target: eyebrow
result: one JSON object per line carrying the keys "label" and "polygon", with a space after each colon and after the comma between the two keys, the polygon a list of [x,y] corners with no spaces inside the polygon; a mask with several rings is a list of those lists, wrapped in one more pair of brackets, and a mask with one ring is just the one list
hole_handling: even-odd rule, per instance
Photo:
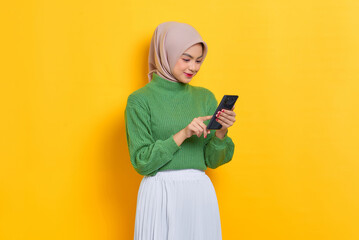
{"label": "eyebrow", "polygon": [[[193,58],[190,54],[184,53],[181,55],[185,55],[193,59]],[[196,59],[203,57],[203,55],[199,57]]]}

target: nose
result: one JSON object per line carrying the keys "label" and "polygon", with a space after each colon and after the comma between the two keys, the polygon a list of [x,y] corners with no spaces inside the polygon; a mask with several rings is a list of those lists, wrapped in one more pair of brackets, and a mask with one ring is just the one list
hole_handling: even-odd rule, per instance
{"label": "nose", "polygon": [[196,72],[196,68],[195,63],[194,64],[193,62],[189,64],[189,70],[193,72]]}

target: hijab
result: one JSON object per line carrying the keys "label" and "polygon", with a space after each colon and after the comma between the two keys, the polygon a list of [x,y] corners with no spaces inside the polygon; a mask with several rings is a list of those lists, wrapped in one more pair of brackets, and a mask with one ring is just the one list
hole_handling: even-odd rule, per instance
{"label": "hijab", "polygon": [[155,30],[151,40],[148,62],[149,62],[149,70],[148,77],[150,82],[152,79],[152,73],[155,73],[161,77],[167,80],[174,82],[179,82],[172,73],[172,70],[176,64],[181,55],[189,48],[193,45],[199,43],[203,43],[203,62],[207,54],[208,48],[206,43],[202,39],[199,33],[189,24],[171,21],[159,24]]}

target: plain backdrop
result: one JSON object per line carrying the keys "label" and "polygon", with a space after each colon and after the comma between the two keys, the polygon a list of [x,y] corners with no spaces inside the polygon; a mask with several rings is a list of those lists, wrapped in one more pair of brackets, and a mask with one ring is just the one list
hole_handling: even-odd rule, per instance
{"label": "plain backdrop", "polygon": [[147,62],[150,39],[157,25],[165,21],[187,22],[196,28],[208,45],[209,51],[199,73],[189,84],[210,88],[219,102],[224,94],[239,94],[239,99],[236,105],[237,121],[228,131],[236,145],[233,161],[223,166],[205,171],[212,180],[218,196],[224,240],[352,240],[359,239],[359,174],[359,113],[359,2],[355,0],[304,0],[300,1],[274,0],[243,1],[185,0],[121,1],[107,0],[43,1],[4,1],[0,10],[1,39],[0,80],[0,235],[1,240],[63,239],[109,240],[133,238],[137,192],[142,176],[136,173],[130,162],[125,133],[124,112],[128,95],[147,83]]}

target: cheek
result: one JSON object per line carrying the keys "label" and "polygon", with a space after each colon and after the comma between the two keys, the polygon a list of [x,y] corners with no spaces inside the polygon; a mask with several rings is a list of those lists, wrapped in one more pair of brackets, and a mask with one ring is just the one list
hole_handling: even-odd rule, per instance
{"label": "cheek", "polygon": [[177,63],[174,68],[174,72],[182,72],[187,68],[187,64],[185,63],[177,62]]}
{"label": "cheek", "polygon": [[179,63],[181,67],[181,69],[185,69],[188,68],[189,63],[188,63],[184,61],[180,61]]}

